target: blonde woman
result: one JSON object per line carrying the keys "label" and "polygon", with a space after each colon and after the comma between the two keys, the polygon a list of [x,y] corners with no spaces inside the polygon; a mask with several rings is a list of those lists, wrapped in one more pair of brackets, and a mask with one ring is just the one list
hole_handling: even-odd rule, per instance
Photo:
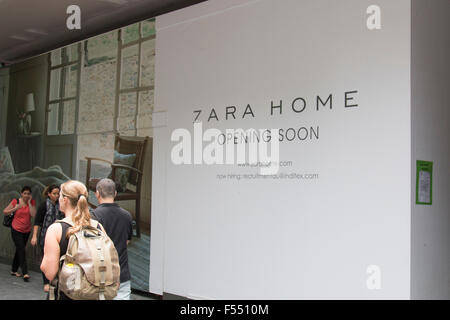
{"label": "blonde woman", "polygon": [[[78,181],[71,180],[61,185],[59,201],[59,209],[66,215],[62,222],[52,224],[47,230],[44,247],[44,256],[41,265],[41,269],[47,279],[52,280],[58,273],[60,257],[66,253],[69,237],[80,230],[84,226],[90,226],[90,214],[87,200],[88,192],[84,184]],[[61,291],[58,300],[68,300],[69,298]],[[74,225],[72,228],[70,224]]]}

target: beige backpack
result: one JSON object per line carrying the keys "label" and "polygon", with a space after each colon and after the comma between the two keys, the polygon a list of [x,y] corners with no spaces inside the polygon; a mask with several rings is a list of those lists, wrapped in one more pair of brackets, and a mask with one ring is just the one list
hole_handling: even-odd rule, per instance
{"label": "beige backpack", "polygon": [[[96,221],[91,219],[91,226],[84,227],[78,232],[72,235],[69,239],[66,254],[60,258],[60,266],[57,277],[58,291],[62,291],[65,295],[74,300],[111,300],[116,296],[120,285],[120,265],[117,251],[112,241],[106,233],[102,225]],[[56,285],[52,282],[50,289],[49,299],[54,301],[55,297],[54,292]],[[65,222],[72,225],[70,221],[65,220],[59,221],[55,222]]]}

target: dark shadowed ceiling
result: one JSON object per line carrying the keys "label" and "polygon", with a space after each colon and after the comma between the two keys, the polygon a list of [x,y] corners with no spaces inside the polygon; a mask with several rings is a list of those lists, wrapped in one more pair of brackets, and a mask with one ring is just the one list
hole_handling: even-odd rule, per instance
{"label": "dark shadowed ceiling", "polygon": [[[0,0],[0,63],[7,65],[21,61],[26,59],[81,40],[137,22],[143,20],[201,2],[206,0]],[[81,30],[68,30],[66,22],[70,15],[66,11],[69,5],[78,5],[81,11]]]}

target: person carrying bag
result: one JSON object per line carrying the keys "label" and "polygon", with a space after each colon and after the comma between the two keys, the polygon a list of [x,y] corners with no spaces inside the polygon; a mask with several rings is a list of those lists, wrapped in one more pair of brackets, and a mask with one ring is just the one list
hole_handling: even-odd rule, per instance
{"label": "person carrying bag", "polygon": [[[13,211],[13,212],[6,214],[5,212],[3,222],[3,226],[11,228],[13,219],[14,219],[14,215],[16,211],[16,210]],[[19,199],[15,199],[17,204],[19,203]],[[15,207],[13,208],[15,209]]]}
{"label": "person carrying bag", "polygon": [[12,264],[11,271],[11,276],[21,277],[22,275],[18,273],[19,266],[21,268],[23,275],[23,281],[28,282],[30,278],[28,274],[28,270],[26,258],[26,247],[31,230],[31,218],[35,216],[36,212],[35,200],[32,199],[32,189],[28,186],[23,186],[21,193],[21,197],[18,199],[13,199],[9,205],[3,210],[4,215],[9,217],[3,222],[11,228],[11,236],[16,248],[16,250]]}
{"label": "person carrying bag", "polygon": [[51,279],[49,295],[49,300],[110,300],[116,296],[120,283],[120,267],[118,255],[113,243],[106,233],[101,224],[91,219],[87,201],[87,189],[81,182],[72,180],[61,185],[61,189],[59,202],[61,211],[65,213],[65,218],[57,221],[48,228],[45,240],[44,255],[41,268],[47,279]]}

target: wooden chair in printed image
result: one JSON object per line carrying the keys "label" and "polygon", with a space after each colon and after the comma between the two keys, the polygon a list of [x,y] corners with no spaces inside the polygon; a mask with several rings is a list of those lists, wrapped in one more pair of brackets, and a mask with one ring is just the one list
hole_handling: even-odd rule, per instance
{"label": "wooden chair in printed image", "polygon": [[[116,133],[114,148],[114,162],[103,159],[92,157],[86,157],[87,162],[86,177],[86,185],[89,191],[96,192],[96,186],[100,179],[91,177],[91,171],[92,161],[98,161],[106,163],[111,167],[111,174],[107,177],[116,182],[117,195],[115,201],[135,200],[135,207],[136,235],[140,239],[140,223],[141,189],[143,177],[143,172],[147,145],[150,139],[149,137],[135,137],[121,136]],[[95,208],[96,206],[90,202],[88,198],[89,205]]]}

